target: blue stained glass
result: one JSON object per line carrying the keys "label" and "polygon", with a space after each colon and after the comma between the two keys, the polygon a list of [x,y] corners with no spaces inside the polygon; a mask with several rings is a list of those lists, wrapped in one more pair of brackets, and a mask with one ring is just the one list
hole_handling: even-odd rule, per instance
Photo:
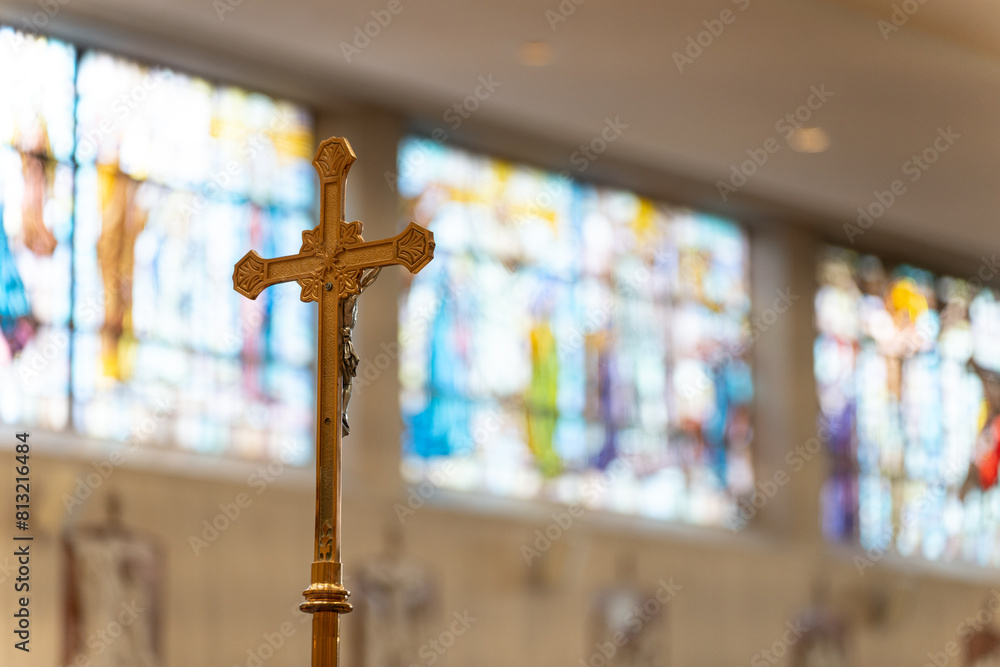
{"label": "blue stained glass", "polygon": [[822,415],[820,432],[833,455],[833,469],[823,493],[825,533],[832,539],[856,538],[864,548],[893,549],[902,554],[934,560],[961,560],[983,565],[1000,566],[1000,552],[995,547],[1000,528],[997,464],[1000,459],[1000,407],[989,393],[997,381],[1000,363],[995,342],[1000,332],[1000,304],[991,288],[976,288],[970,282],[934,274],[906,265],[886,269],[877,258],[832,248],[825,251],[818,266],[820,287],[815,302],[818,334],[814,347],[815,374]]}
{"label": "blue stained glass", "polygon": [[405,423],[403,469],[407,479],[497,495],[586,503],[589,507],[716,526],[734,515],[738,498],[752,489],[750,403],[754,390],[746,354],[749,343],[748,245],[745,233],[731,222],[654,203],[627,192],[584,186],[561,176],[494,160],[416,138],[404,140],[399,153],[399,188],[409,217],[434,230],[437,239],[436,260],[414,278],[400,304],[400,399]]}
{"label": "blue stained glass", "polygon": [[419,432],[422,437],[414,438],[410,446],[417,455],[424,458],[461,454],[470,448],[470,402],[465,395],[466,378],[464,372],[468,365],[462,354],[467,351],[465,332],[458,326],[454,303],[449,300],[439,305],[430,324],[430,341],[426,385],[435,393],[435,400],[429,400],[425,395],[424,408],[412,416],[414,432]]}
{"label": "blue stained glass", "polygon": [[250,247],[268,256],[296,253],[303,230],[314,226],[310,214],[315,176],[311,168],[313,140],[309,116],[302,107],[237,88],[215,86],[201,79],[93,51],[83,52],[78,69],[74,47],[0,27],[0,331],[0,421],[59,430],[68,427],[89,437],[120,441],[134,436],[148,446],[177,447],[208,454],[307,462],[313,425],[315,312],[300,305],[296,286],[280,286],[250,302],[233,291],[233,265]]}
{"label": "blue stained glass", "polygon": [[0,335],[0,423],[26,424],[54,430],[65,427],[69,413],[69,292],[71,263],[70,242],[72,205],[73,169],[66,162],[72,154],[73,98],[76,57],[74,48],[59,41],[24,35],[0,26]]}

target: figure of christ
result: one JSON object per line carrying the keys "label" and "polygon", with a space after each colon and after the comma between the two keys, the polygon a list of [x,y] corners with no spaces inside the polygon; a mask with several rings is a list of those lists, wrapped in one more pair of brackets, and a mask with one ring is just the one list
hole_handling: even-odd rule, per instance
{"label": "figure of christ", "polygon": [[131,347],[135,344],[132,329],[132,312],[134,257],[135,242],[145,226],[148,213],[137,204],[137,196],[141,183],[118,171],[118,164],[98,166],[98,177],[102,226],[97,245],[97,257],[104,289],[105,311],[101,334],[101,356],[104,376],[118,380],[126,380],[130,373]]}
{"label": "figure of christ", "polygon": [[357,368],[360,360],[353,343],[352,336],[357,317],[357,300],[361,293],[377,279],[382,268],[379,267],[365,271],[359,282],[361,290],[356,294],[352,294],[342,302],[341,331],[341,364],[343,377],[342,402],[342,432],[344,436],[349,435],[350,431],[347,409],[351,397],[353,386],[353,379],[357,374]]}

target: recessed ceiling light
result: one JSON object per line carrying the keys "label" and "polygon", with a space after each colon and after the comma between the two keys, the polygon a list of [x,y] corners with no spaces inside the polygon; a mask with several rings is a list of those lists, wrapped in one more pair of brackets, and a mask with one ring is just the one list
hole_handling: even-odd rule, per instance
{"label": "recessed ceiling light", "polygon": [[551,45],[545,41],[527,41],[520,44],[519,55],[519,60],[523,65],[532,66],[544,66],[549,64],[552,58]]}
{"label": "recessed ceiling light", "polygon": [[822,128],[816,127],[800,127],[793,131],[788,140],[789,145],[794,151],[805,153],[817,153],[825,151],[830,147],[831,142],[828,134]]}

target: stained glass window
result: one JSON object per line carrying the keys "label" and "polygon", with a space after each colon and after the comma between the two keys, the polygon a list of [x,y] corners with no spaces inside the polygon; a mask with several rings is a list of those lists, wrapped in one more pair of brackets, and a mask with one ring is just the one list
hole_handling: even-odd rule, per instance
{"label": "stained glass window", "polygon": [[250,302],[232,291],[232,266],[251,247],[269,256],[296,253],[301,230],[311,227],[313,137],[310,118],[303,108],[259,94],[92,51],[77,54],[72,46],[3,29],[0,33],[0,140],[0,308],[4,337],[0,355],[0,422],[71,430],[92,438],[121,441],[133,436],[145,443],[246,458],[278,457],[304,463],[310,450],[313,407],[314,312],[298,306],[295,286],[283,286]]}
{"label": "stained glass window", "polygon": [[559,175],[475,155],[420,138],[409,138],[400,145],[398,183],[408,217],[436,232],[436,260],[414,277],[402,300],[399,330],[401,401],[405,425],[403,471],[408,481],[511,497],[585,503],[587,507],[704,524],[718,524],[734,514],[736,500],[753,487],[750,452],[752,383],[748,359],[748,240],[740,226],[717,218],[657,204],[627,192],[583,185]]}
{"label": "stained glass window", "polygon": [[54,41],[24,37],[0,27],[0,329],[0,422],[37,425],[49,429],[64,429],[69,417],[69,385],[71,233],[73,202],[73,119],[76,52],[72,46]]}
{"label": "stained glass window", "polygon": [[819,264],[819,289],[815,302],[818,333],[813,353],[821,410],[820,436],[828,441],[835,465],[824,491],[824,530],[832,539],[857,538],[864,548],[949,561],[957,560],[986,565],[1000,566],[1000,490],[997,486],[997,462],[1000,455],[1000,358],[995,341],[1000,337],[1000,304],[995,293],[974,277],[967,280],[938,276],[910,265],[886,266],[877,258],[838,249],[826,249]]}

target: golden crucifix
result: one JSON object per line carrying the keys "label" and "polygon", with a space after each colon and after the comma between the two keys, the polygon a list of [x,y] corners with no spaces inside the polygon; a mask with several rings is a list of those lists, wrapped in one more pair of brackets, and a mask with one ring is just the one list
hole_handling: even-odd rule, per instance
{"label": "golden crucifix", "polygon": [[358,361],[351,338],[358,294],[373,281],[382,267],[401,264],[414,274],[432,260],[435,243],[431,232],[411,222],[400,235],[380,241],[366,242],[361,238],[362,223],[343,221],[344,190],[347,173],[356,157],[347,139],[334,137],[321,142],[313,162],[321,181],[321,206],[319,226],[302,234],[303,244],[298,255],[265,260],[252,250],[236,264],[233,277],[235,291],[254,300],[267,286],[296,280],[301,287],[301,300],[319,302],[317,389],[317,474],[315,543],[310,585],[303,593],[305,600],[299,608],[313,615],[312,667],[337,667],[339,642],[339,614],[350,612],[349,592],[344,588],[340,558],[341,530],[341,459],[342,437],[347,431],[346,407]]}

